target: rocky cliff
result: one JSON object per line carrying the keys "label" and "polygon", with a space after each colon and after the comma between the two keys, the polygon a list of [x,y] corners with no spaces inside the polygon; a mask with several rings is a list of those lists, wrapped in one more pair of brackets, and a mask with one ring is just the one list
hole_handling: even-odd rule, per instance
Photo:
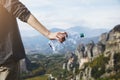
{"label": "rocky cliff", "polygon": [[[74,58],[72,55],[69,59],[68,57],[68,61],[66,65],[69,67],[66,67],[69,71],[70,69],[69,70],[70,61],[71,61],[71,64],[78,63],[79,65],[79,69],[76,74],[73,75],[75,75],[74,78],[76,80],[95,80],[99,79],[101,80],[105,79],[110,80],[116,79],[116,80],[120,79],[120,25],[118,25],[114,27],[111,31],[107,33],[103,33],[99,38],[99,42],[95,44],[93,41],[89,41],[91,42],[85,45],[83,44],[79,44],[79,45],[74,53],[77,57],[77,59],[75,63]],[[74,66],[73,68],[75,68]],[[73,70],[72,68],[71,70]],[[72,62],[71,60],[72,59]]]}
{"label": "rocky cliff", "polygon": [[[44,74],[52,74],[56,79],[57,80],[120,80],[120,25],[116,25],[111,31],[107,33],[103,33],[99,38],[99,42],[97,43],[96,43],[93,41],[91,41],[87,44],[80,43],[74,52],[72,52],[68,50],[69,52],[65,54],[65,58],[64,55],[54,55],[50,56],[36,55],[34,54],[28,57],[32,60],[32,66],[27,65],[29,64],[26,65],[32,69],[29,69],[33,72],[32,75],[33,76],[40,75],[41,73]],[[26,70],[26,66],[22,66],[23,70],[28,72],[30,72]],[[21,63],[24,65],[25,60]],[[64,64],[63,65],[63,66],[60,65]],[[30,75],[31,77],[31,72]],[[29,62],[28,60],[27,62]]]}

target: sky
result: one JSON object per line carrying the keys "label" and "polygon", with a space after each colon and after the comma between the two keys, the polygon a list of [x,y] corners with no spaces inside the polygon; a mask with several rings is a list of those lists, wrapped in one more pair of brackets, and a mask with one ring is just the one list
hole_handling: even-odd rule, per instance
{"label": "sky", "polygon": [[[45,27],[49,29],[54,28],[69,29],[67,28],[78,26],[88,27],[94,29],[96,28],[99,29],[103,28],[108,29],[112,29],[115,25],[120,24],[120,0],[20,0],[22,3],[26,5],[26,6],[31,12]],[[18,20],[18,21],[20,28],[21,31],[30,31],[35,30],[28,25]]]}

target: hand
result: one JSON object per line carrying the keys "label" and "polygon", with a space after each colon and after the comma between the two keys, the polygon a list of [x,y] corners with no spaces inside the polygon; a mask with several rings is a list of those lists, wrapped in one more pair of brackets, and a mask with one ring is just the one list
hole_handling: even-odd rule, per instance
{"label": "hand", "polygon": [[68,36],[66,32],[56,32],[54,33],[49,33],[48,38],[51,40],[57,40],[62,43],[63,42],[64,42],[67,36]]}

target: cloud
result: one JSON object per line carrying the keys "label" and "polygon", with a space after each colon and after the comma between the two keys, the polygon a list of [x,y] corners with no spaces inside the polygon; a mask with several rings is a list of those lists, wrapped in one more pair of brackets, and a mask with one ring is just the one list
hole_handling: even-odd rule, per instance
{"label": "cloud", "polygon": [[[120,1],[118,0],[19,0],[22,1],[30,10],[37,18],[40,22],[48,28],[54,28],[54,27],[66,29],[71,27],[78,26],[83,26],[93,28],[105,28],[110,29],[114,27],[116,25],[120,23],[120,10],[119,12],[120,6]],[[27,27],[26,28],[22,28],[20,29],[28,30]],[[27,26],[22,23],[20,26]]]}

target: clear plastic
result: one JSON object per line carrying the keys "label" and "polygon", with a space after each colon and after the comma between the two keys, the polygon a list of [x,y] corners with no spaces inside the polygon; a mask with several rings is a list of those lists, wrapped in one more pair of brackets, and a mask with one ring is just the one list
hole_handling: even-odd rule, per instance
{"label": "clear plastic", "polygon": [[[53,54],[58,53],[64,51],[64,52],[69,50],[73,48],[80,42],[83,42],[81,41],[84,37],[84,34],[82,33],[68,32],[67,33],[68,36],[67,36],[65,41],[62,43],[58,42],[60,41],[55,40],[51,40],[48,42],[51,49],[52,49],[53,53]],[[82,34],[82,35],[81,36],[81,34]]]}

